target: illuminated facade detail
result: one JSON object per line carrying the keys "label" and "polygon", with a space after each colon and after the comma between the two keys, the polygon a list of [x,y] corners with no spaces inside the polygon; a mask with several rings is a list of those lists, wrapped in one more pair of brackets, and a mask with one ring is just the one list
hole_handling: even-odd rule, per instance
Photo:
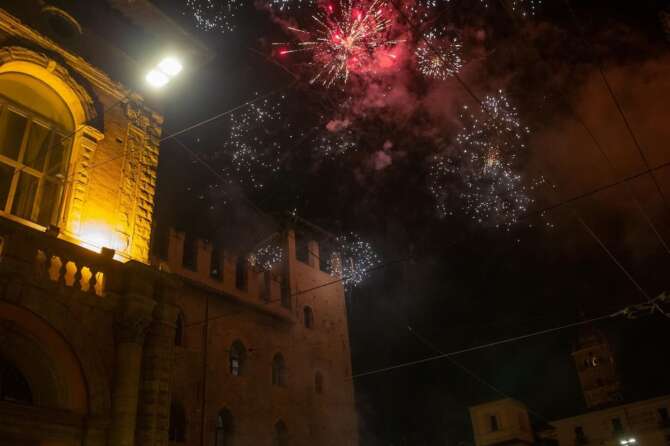
{"label": "illuminated facade detail", "polygon": [[[91,70],[80,60],[74,67],[66,68],[47,56],[21,47],[0,48],[0,98],[4,97],[1,119],[10,119],[7,124],[20,125],[12,112],[30,118],[30,128],[24,127],[25,141],[17,148],[8,146],[4,165],[21,170],[10,183],[3,212],[33,223],[39,227],[58,226],[61,237],[98,252],[104,247],[116,250],[118,259],[147,262],[158,157],[161,117],[134,103],[136,97],[99,73],[95,73],[86,89],[69,72],[79,69],[79,76],[89,75]],[[62,140],[68,160],[61,162],[62,171],[54,175],[46,175],[34,166],[25,166],[23,151],[30,152],[31,128],[39,129],[41,125]],[[87,91],[97,91],[97,102],[107,104],[108,112],[102,118],[96,113],[95,102]],[[107,135],[96,128],[93,124],[125,128],[124,134]],[[114,190],[117,184],[110,184],[109,179],[122,174],[120,194]],[[58,200],[45,200],[54,206],[45,210],[41,204],[44,195]],[[118,148],[117,137],[126,143]],[[9,139],[16,133],[5,133]],[[16,192],[29,191],[16,197]],[[12,160],[13,150],[18,151]]]}

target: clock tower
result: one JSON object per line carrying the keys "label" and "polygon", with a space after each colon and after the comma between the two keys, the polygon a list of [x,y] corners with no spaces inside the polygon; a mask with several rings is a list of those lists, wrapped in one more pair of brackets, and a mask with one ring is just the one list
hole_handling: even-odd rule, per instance
{"label": "clock tower", "polygon": [[581,333],[572,354],[575,363],[586,405],[590,409],[603,407],[620,402],[622,398],[620,381],[616,368],[614,356],[609,343],[602,333],[591,326],[587,326]]}

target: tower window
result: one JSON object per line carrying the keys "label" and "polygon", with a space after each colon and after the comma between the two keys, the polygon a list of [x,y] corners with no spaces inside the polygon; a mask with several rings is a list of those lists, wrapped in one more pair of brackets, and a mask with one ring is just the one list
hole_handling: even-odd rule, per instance
{"label": "tower window", "polygon": [[587,442],[583,427],[581,426],[577,426],[574,428],[575,438],[575,444],[578,446],[586,444]]}
{"label": "tower window", "polygon": [[230,373],[234,376],[240,376],[242,373],[244,364],[246,357],[246,349],[242,343],[237,339],[232,345],[229,354],[229,361]]}
{"label": "tower window", "polygon": [[664,425],[669,424],[670,424],[670,418],[668,412],[668,408],[664,407],[662,407],[658,409],[658,415],[660,422],[664,424]]}
{"label": "tower window", "polygon": [[288,446],[289,443],[288,438],[288,432],[287,428],[285,424],[281,419],[275,425],[275,429],[273,446]]}
{"label": "tower window", "polygon": [[233,418],[230,412],[226,408],[225,410],[220,411],[217,417],[215,439],[215,446],[230,446],[233,444],[234,426]]}
{"label": "tower window", "polygon": [[215,280],[222,281],[224,276],[223,271],[221,259],[221,253],[216,247],[211,250],[210,273],[210,277]]}
{"label": "tower window", "polygon": [[168,434],[170,441],[182,443],[185,442],[186,419],[183,407],[180,403],[173,401],[171,405],[170,412]]}
{"label": "tower window", "polygon": [[490,432],[495,432],[499,430],[499,425],[497,416],[493,415],[490,415],[489,418],[489,422]]}
{"label": "tower window", "polygon": [[623,425],[620,418],[616,417],[611,420],[614,433],[617,434],[623,433],[624,431]]}
{"label": "tower window", "polygon": [[184,342],[184,317],[182,312],[179,312],[176,322],[175,335],[175,340],[174,342],[175,346],[183,346]]}
{"label": "tower window", "polygon": [[322,394],[323,392],[323,376],[321,372],[317,371],[315,374],[314,383],[315,388],[315,392],[318,394]]}
{"label": "tower window", "polygon": [[286,386],[286,371],[285,362],[283,357],[279,352],[273,357],[272,370],[272,384],[276,386]]}
{"label": "tower window", "polygon": [[247,283],[248,279],[247,264],[246,258],[243,256],[238,256],[236,264],[236,279],[235,283],[237,289],[242,290],[247,290]]}
{"label": "tower window", "polygon": [[314,316],[312,308],[309,306],[305,306],[303,310],[304,316],[304,326],[309,329],[315,328],[314,327]]}

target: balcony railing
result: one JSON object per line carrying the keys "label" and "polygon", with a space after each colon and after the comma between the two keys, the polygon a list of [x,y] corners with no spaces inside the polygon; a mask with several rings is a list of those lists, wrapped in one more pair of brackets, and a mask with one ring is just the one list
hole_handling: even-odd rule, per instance
{"label": "balcony railing", "polygon": [[67,288],[100,296],[105,294],[108,275],[120,264],[112,259],[112,255],[99,254],[47,233],[36,230],[4,218],[0,218],[0,255],[2,259],[0,270],[24,275],[33,279],[38,283]]}

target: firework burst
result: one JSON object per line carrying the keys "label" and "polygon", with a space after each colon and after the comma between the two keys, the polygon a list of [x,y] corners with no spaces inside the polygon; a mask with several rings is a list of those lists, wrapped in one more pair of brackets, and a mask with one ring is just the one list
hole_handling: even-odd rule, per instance
{"label": "firework burst", "polygon": [[445,80],[450,77],[459,72],[463,65],[461,55],[462,45],[458,38],[441,37],[436,31],[432,31],[423,37],[422,41],[417,47],[415,52],[417,63],[417,67],[422,74],[429,78],[440,80]]}
{"label": "firework burst", "polygon": [[434,157],[429,174],[429,188],[436,201],[438,214],[442,217],[453,215],[455,209],[460,209],[476,221],[508,229],[516,223],[534,201],[530,194],[534,189],[544,183],[543,179],[528,181],[523,178],[519,172],[519,157],[527,148],[525,142],[530,130],[521,124],[516,110],[500,91],[497,96],[487,96],[482,103],[482,119],[478,118],[465,109],[461,115],[466,124],[464,130],[456,137],[455,154],[441,154]]}
{"label": "firework burst", "polygon": [[[229,137],[223,144],[223,149],[219,152],[223,157],[227,168],[223,169],[224,174],[250,187],[254,190],[262,190],[265,186],[264,178],[279,171],[281,162],[281,155],[282,145],[278,136],[291,130],[291,124],[285,121],[282,112],[286,97],[282,96],[276,100],[270,99],[252,103],[240,111],[233,113],[229,115],[230,132]],[[292,135],[288,135],[288,140],[292,139]]]}
{"label": "firework burst", "polygon": [[280,245],[278,237],[273,237],[272,239],[264,243],[247,256],[247,262],[253,267],[265,271],[271,271],[273,267],[280,264],[284,259],[285,252],[282,246]]}
{"label": "firework burst", "polygon": [[298,48],[280,50],[280,55],[296,52],[308,51],[312,53],[312,65],[318,68],[310,83],[320,83],[325,86],[331,86],[339,81],[346,84],[352,74],[365,73],[374,70],[376,59],[383,50],[386,57],[393,59],[394,55],[389,51],[399,42],[389,38],[391,21],[388,17],[389,13],[384,0],[361,1],[341,0],[337,8],[330,4],[313,17],[315,24],[315,31],[308,31],[297,28],[289,28],[300,36],[303,40],[298,44]]}
{"label": "firework burst", "polygon": [[339,252],[332,254],[329,260],[329,265],[332,275],[336,277],[341,277],[345,288],[349,289],[357,286],[367,279],[372,269],[381,263],[381,258],[370,243],[364,240],[356,234],[350,232],[350,234],[337,237],[336,242],[338,246]]}
{"label": "firework burst", "polygon": [[224,1],[210,0],[186,0],[185,3],[188,13],[194,20],[197,28],[208,32],[217,31],[223,33],[233,31],[235,27],[236,14],[245,4],[244,0],[228,0]]}

